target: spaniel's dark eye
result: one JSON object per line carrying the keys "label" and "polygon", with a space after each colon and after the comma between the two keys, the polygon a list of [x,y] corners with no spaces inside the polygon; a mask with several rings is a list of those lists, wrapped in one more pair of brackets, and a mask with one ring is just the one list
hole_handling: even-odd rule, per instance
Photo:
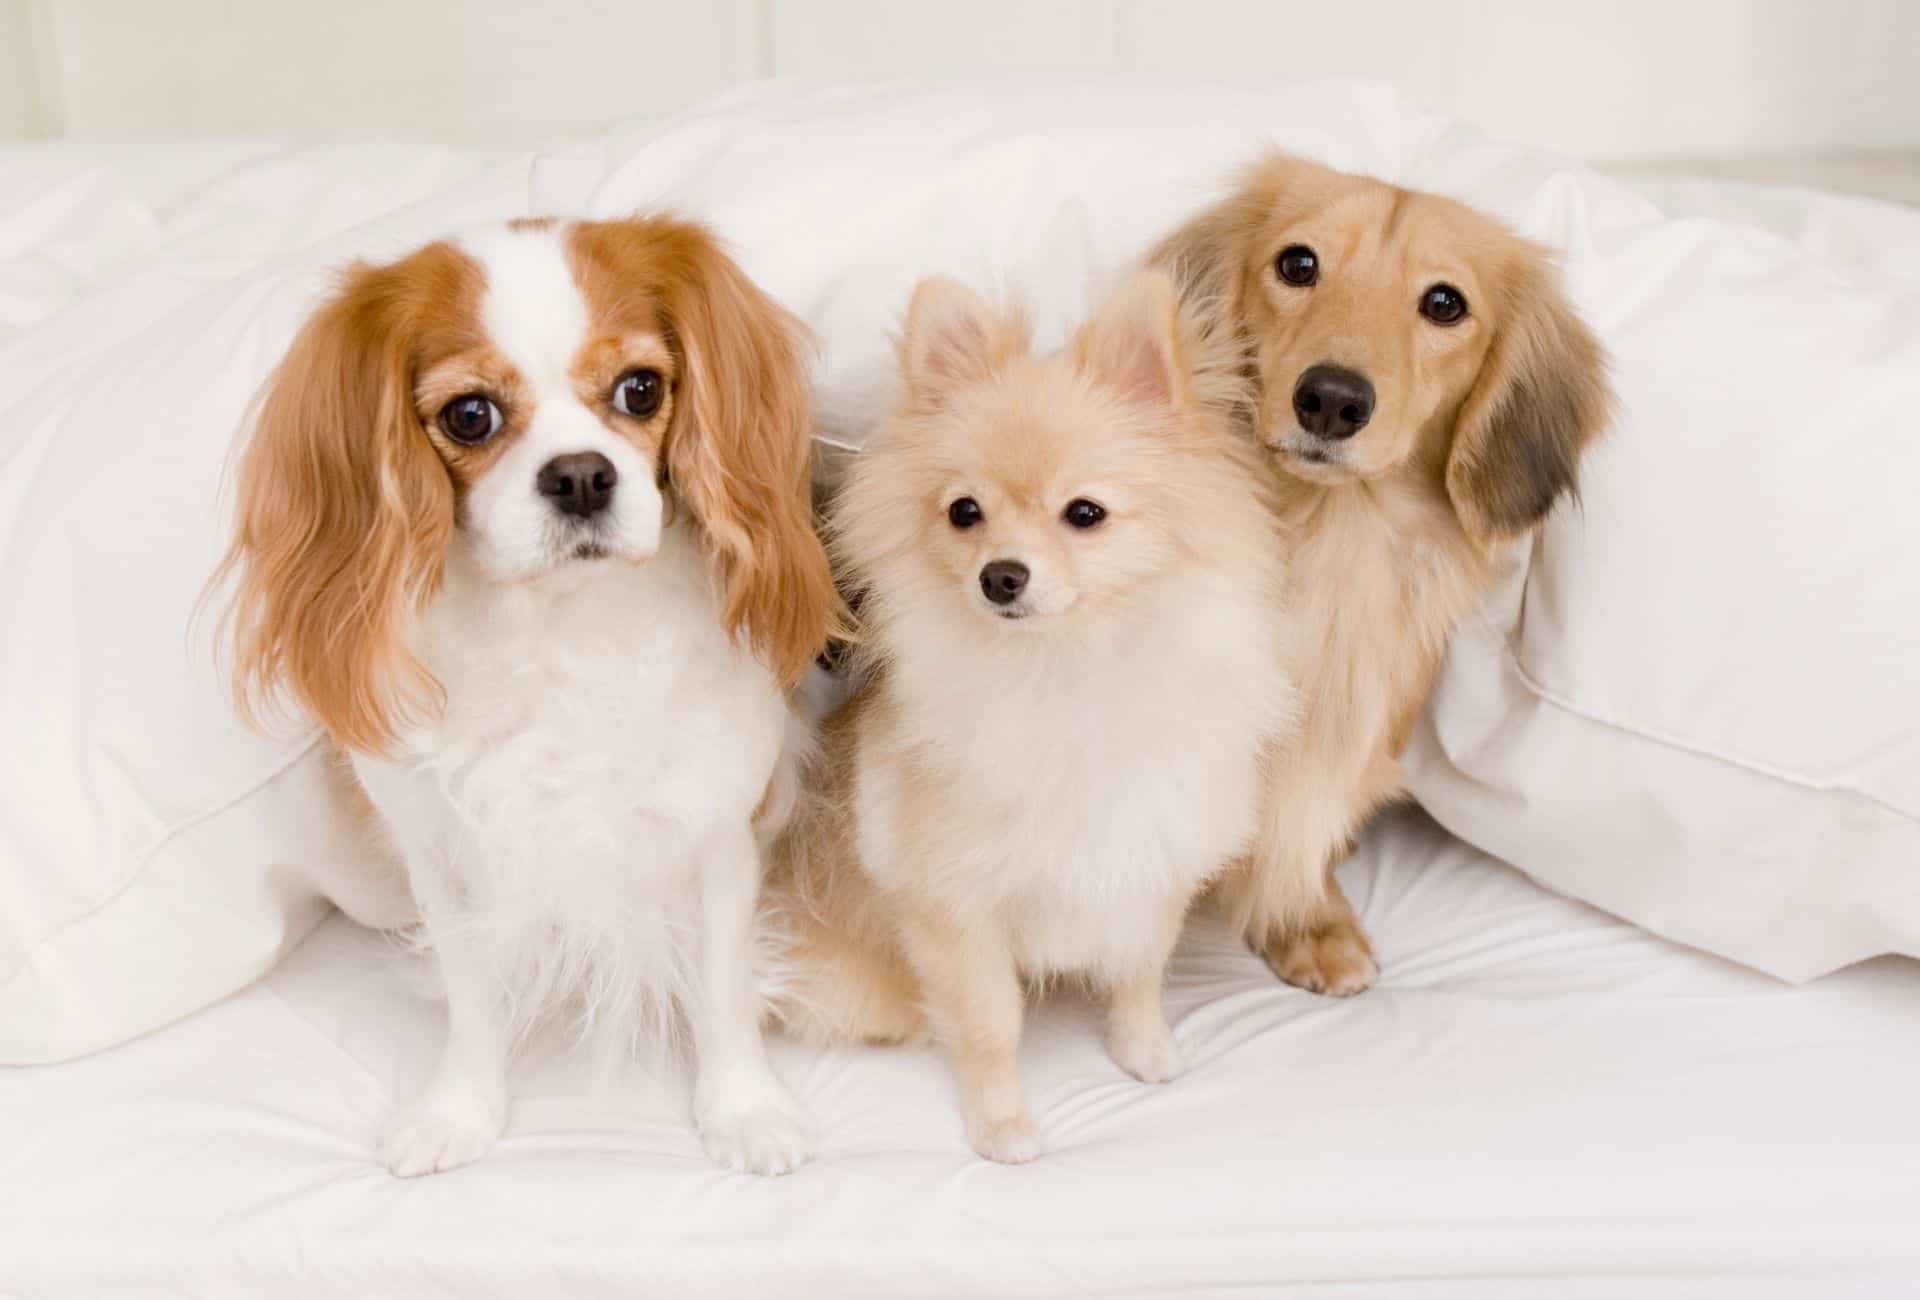
{"label": "spaniel's dark eye", "polygon": [[1074,528],[1083,530],[1093,528],[1106,518],[1107,510],[1097,502],[1082,498],[1070,502],[1063,513],[1064,520]]}
{"label": "spaniel's dark eye", "polygon": [[1283,250],[1276,260],[1276,271],[1280,279],[1288,284],[1300,287],[1312,286],[1316,281],[1318,274],[1318,259],[1313,250],[1303,245],[1292,245]]}
{"label": "spaniel's dark eye", "polygon": [[956,500],[948,507],[947,515],[952,526],[961,530],[968,529],[982,521],[984,514],[977,501],[970,497],[963,497]]}
{"label": "spaniel's dark eye", "polygon": [[491,399],[481,394],[467,394],[453,399],[441,409],[438,419],[441,428],[450,439],[464,445],[478,445],[488,440],[502,427],[503,419],[499,406]]}
{"label": "spaniel's dark eye", "polygon": [[655,414],[662,404],[665,394],[665,382],[660,373],[652,369],[639,369],[626,374],[616,382],[612,399],[615,408],[633,418],[646,419]]}
{"label": "spaniel's dark eye", "polygon": [[1421,314],[1435,323],[1445,325],[1455,324],[1468,314],[1468,304],[1463,294],[1451,285],[1441,283],[1429,287],[1422,296],[1419,307]]}

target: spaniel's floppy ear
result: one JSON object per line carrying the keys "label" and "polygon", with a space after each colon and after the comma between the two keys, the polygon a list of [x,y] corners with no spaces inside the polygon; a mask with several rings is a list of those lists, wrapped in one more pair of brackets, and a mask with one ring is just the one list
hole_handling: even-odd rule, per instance
{"label": "spaniel's floppy ear", "polygon": [[420,279],[472,273],[461,255],[437,244],[392,267],[352,267],[338,293],[306,323],[268,383],[237,473],[237,532],[220,571],[238,580],[229,613],[236,698],[243,716],[257,720],[280,690],[288,690],[343,748],[376,753],[389,749],[398,727],[438,704],[439,686],[407,648],[408,633],[417,612],[441,581],[443,556],[454,522],[453,491],[447,473],[417,419],[411,385],[411,303]]}
{"label": "spaniel's floppy ear", "polygon": [[1484,545],[1526,532],[1541,522],[1562,495],[1576,492],[1579,457],[1606,425],[1611,405],[1603,350],[1560,291],[1544,250],[1525,245],[1516,252],[1498,293],[1495,333],[1476,383],[1461,407],[1445,472],[1446,491],[1467,533]]}
{"label": "spaniel's floppy ear", "polygon": [[676,494],[708,535],[724,582],[724,622],[730,632],[743,632],[784,685],[795,684],[842,623],[842,608],[811,513],[812,437],[804,326],[759,289],[700,226],[655,222],[663,235],[662,305],[685,367],[665,448],[666,475]]}
{"label": "spaniel's floppy ear", "polygon": [[1027,323],[1018,311],[999,312],[980,294],[948,276],[926,277],[914,287],[900,344],[900,365],[910,405],[922,409],[939,408],[955,390],[991,375],[1007,358],[1025,354],[1030,347]]}

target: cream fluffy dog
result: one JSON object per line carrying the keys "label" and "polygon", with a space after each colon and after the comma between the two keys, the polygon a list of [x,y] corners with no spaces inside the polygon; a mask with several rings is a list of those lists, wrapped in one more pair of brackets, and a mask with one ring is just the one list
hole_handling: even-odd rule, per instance
{"label": "cream fluffy dog", "polygon": [[924,282],[913,297],[901,350],[905,401],[876,445],[856,460],[833,517],[832,542],[862,599],[865,623],[852,704],[827,727],[823,771],[773,863],[772,905],[787,928],[796,965],[777,1012],[789,1027],[813,1039],[906,1039],[929,1027],[955,1068],[968,1141],[988,1159],[1019,1163],[1040,1153],[1016,1066],[1026,982],[1078,975],[1110,997],[1107,1045],[1117,1064],[1146,1082],[1173,1079],[1185,1066],[1162,1011],[1162,975],[1192,897],[1255,836],[1268,745],[1289,726],[1295,701],[1286,673],[1283,548],[1252,446],[1230,428],[1234,358],[1214,355],[1177,303],[1170,277],[1147,272],[1125,286],[1059,357],[1032,356],[1025,327],[950,280]]}

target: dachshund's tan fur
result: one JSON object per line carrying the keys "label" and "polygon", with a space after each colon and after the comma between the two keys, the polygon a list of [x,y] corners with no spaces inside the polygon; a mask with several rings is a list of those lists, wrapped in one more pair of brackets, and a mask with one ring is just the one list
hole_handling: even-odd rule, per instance
{"label": "dachshund's tan fur", "polygon": [[[1403,791],[1398,760],[1456,624],[1485,596],[1513,540],[1530,534],[1559,499],[1574,492],[1579,458],[1605,424],[1610,403],[1602,350],[1562,295],[1546,251],[1459,203],[1277,155],[1257,163],[1232,195],[1167,238],[1150,259],[1174,271],[1185,295],[1240,344],[1253,385],[1245,419],[1272,459],[1292,540],[1293,614],[1307,625],[1303,662],[1292,666],[1307,710],[1303,731],[1278,768],[1259,850],[1217,890],[1229,913],[1282,979],[1317,991],[1348,995],[1369,986],[1376,972],[1368,940],[1329,871],[1370,814]],[[1294,385],[1307,368],[1330,362],[1370,379],[1377,398],[1371,419],[1351,438],[1328,444],[1305,431],[1293,408]],[[1467,299],[1465,318],[1441,325],[1421,314],[1422,295],[1434,285],[1451,285]],[[1312,286],[1289,284],[1276,272],[1278,256],[1295,245],[1313,249],[1320,269]]]}

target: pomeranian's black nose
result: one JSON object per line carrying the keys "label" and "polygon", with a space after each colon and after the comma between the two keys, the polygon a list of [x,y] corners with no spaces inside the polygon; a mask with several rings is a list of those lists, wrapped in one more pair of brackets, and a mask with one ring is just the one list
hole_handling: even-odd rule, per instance
{"label": "pomeranian's black nose", "polygon": [[1375,390],[1367,377],[1346,368],[1325,363],[1312,366],[1301,375],[1293,395],[1294,408],[1304,431],[1323,439],[1339,440],[1351,437],[1368,423],[1374,410]]}
{"label": "pomeranian's black nose", "polygon": [[1001,605],[1009,604],[1022,592],[1028,581],[1030,574],[1028,567],[1019,561],[1007,560],[996,560],[985,565],[979,573],[981,589],[989,601]]}
{"label": "pomeranian's black nose", "polygon": [[607,457],[597,452],[565,454],[551,459],[538,472],[536,482],[537,490],[563,513],[583,518],[590,517],[605,509],[612,500],[618,479],[616,468]]}

